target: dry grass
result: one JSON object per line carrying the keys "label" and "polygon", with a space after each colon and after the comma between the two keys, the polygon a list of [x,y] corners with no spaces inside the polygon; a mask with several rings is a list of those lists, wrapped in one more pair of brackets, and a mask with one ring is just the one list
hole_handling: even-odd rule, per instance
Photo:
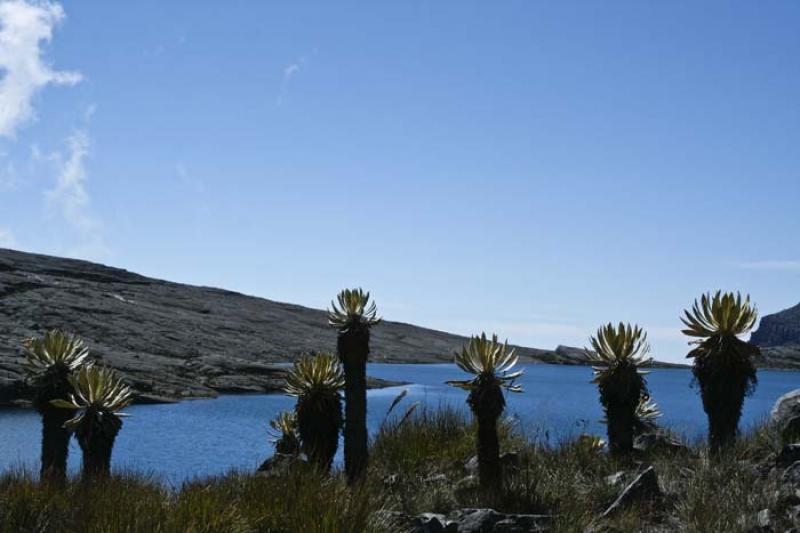
{"label": "dry grass", "polygon": [[[404,422],[385,425],[373,441],[371,467],[363,487],[348,489],[340,472],[326,478],[303,467],[286,474],[267,477],[241,473],[188,483],[176,491],[168,490],[155,480],[132,474],[116,475],[106,482],[88,486],[75,481],[64,488],[46,487],[25,473],[8,473],[0,478],[0,532],[109,532],[333,532],[389,531],[389,525],[369,521],[371,513],[382,508],[409,513],[446,512],[465,507],[491,507],[505,512],[553,514],[555,531],[583,531],[591,525],[613,531],[745,532],[754,525],[759,510],[770,509],[776,532],[795,526],[790,510],[800,501],[779,479],[780,471],[758,470],[757,465],[767,464],[781,446],[777,432],[766,426],[744,435],[734,449],[719,458],[710,459],[703,443],[694,444],[690,456],[655,455],[627,461],[616,460],[571,441],[555,446],[527,442],[504,425],[501,429],[502,448],[519,452],[519,467],[508,473],[502,493],[482,495],[464,464],[473,454],[473,425],[463,414],[449,409],[420,411]],[[665,497],[659,504],[643,503],[601,522],[598,517],[621,489],[608,483],[607,476],[623,470],[630,476],[650,463],[656,468]]]}

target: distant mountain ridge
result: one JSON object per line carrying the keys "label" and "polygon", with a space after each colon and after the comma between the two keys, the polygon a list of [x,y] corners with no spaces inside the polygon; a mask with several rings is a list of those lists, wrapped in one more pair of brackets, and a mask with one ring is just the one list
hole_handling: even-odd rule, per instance
{"label": "distant mountain ridge", "polygon": [[763,316],[756,331],[751,336],[750,341],[762,348],[765,361],[762,366],[784,368],[800,368],[800,304],[773,314]]}
{"label": "distant mountain ridge", "polygon": [[[192,286],[149,278],[135,273],[90,262],[0,249],[0,404],[17,400],[24,394],[20,341],[54,327],[76,332],[86,340],[95,358],[123,373],[145,400],[177,399],[191,397],[212,397],[218,394],[274,391],[282,386],[284,369],[278,365],[307,350],[334,351],[336,333],[328,326],[325,311],[250,296],[215,288]],[[371,362],[452,362],[453,352],[463,345],[465,337],[387,320],[373,330]],[[573,364],[584,363],[581,350],[566,347],[550,350],[520,347],[516,350],[522,361]]]}

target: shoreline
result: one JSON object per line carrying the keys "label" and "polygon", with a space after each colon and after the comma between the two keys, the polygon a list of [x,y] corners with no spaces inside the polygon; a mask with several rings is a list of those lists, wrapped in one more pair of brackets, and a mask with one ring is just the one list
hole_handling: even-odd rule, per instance
{"label": "shoreline", "polygon": [[[138,393],[133,405],[157,405],[179,403],[187,401],[213,400],[223,396],[242,396],[282,394],[282,386],[274,383],[265,383],[260,390],[254,387],[220,387],[208,393],[198,393],[192,394],[190,389],[183,391],[178,395],[168,395],[145,392]],[[435,360],[391,361],[372,361],[368,364],[391,365],[453,365],[452,361]],[[396,381],[368,376],[368,389],[380,389],[415,384],[410,381]],[[29,400],[22,396],[8,397],[0,404],[0,410],[7,409],[28,409],[32,408]],[[521,357],[519,362],[523,364],[576,367],[574,366],[591,367],[590,364],[576,361],[567,363],[563,362],[547,362],[526,357]],[[691,365],[656,361],[648,368],[663,370],[691,370]],[[784,367],[758,366],[758,371],[800,372],[800,367]],[[274,363],[275,366],[289,364],[290,363]]]}

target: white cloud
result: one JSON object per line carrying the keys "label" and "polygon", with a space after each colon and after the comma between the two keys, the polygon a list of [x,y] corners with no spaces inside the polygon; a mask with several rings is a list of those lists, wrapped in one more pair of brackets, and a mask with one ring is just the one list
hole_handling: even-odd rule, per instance
{"label": "white cloud", "polygon": [[0,68],[3,74],[0,84],[0,136],[13,137],[19,126],[35,118],[32,101],[36,93],[48,84],[65,85],[74,85],[82,79],[78,72],[56,71],[42,60],[42,46],[51,40],[54,27],[64,18],[64,11],[59,4],[45,1],[33,2],[22,0],[7,0],[0,2]]}
{"label": "white cloud", "polygon": [[10,229],[4,228],[0,228],[0,248],[15,248],[17,245],[16,239]]}
{"label": "white cloud", "polygon": [[60,170],[56,178],[56,187],[48,192],[48,200],[59,207],[65,219],[75,227],[84,231],[89,230],[94,226],[93,220],[84,213],[89,204],[89,196],[86,190],[86,173],[84,165],[84,160],[89,152],[89,140],[86,132],[78,130],[67,139],[68,155],[65,159],[60,152],[52,156],[59,164]]}
{"label": "white cloud", "polygon": [[49,157],[57,164],[56,186],[46,193],[48,204],[51,208],[56,209],[67,224],[81,235],[82,243],[73,250],[72,255],[94,258],[108,254],[108,249],[104,243],[101,223],[90,211],[91,200],[86,187],[87,179],[85,160],[89,154],[90,143],[87,133],[80,129],[67,138],[67,153],[54,153]]}
{"label": "white cloud", "polygon": [[793,271],[800,271],[800,260],[763,260],[761,261],[737,262],[735,266],[742,269],[755,270],[770,270]]}

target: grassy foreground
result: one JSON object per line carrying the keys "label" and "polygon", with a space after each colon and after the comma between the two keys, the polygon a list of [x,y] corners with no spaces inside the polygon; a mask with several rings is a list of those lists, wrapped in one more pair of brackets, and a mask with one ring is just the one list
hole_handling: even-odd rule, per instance
{"label": "grassy foreground", "polygon": [[[792,527],[791,507],[800,503],[800,498],[780,480],[781,470],[758,469],[783,447],[777,432],[766,426],[744,435],[728,454],[712,462],[704,445],[694,445],[690,455],[654,454],[623,463],[573,440],[554,447],[527,441],[506,427],[501,428],[501,450],[519,452],[519,468],[506,476],[503,490],[490,496],[483,495],[464,464],[474,455],[473,425],[463,414],[447,409],[420,411],[402,423],[387,424],[371,444],[371,462],[365,483],[357,489],[349,489],[340,471],[325,479],[309,469],[299,468],[289,473],[266,476],[239,473],[187,483],[177,490],[170,490],[154,480],[131,474],[113,475],[109,480],[86,485],[76,480],[61,488],[41,484],[27,473],[8,473],[0,477],[0,532],[265,532],[269,531],[336,532],[397,531],[393,526],[371,517],[374,510],[389,509],[411,514],[448,511],[470,507],[491,507],[503,512],[554,514],[554,531],[582,531],[591,526],[596,531],[670,531],[721,532],[750,531],[760,510],[769,509],[776,532]],[[665,495],[660,503],[639,503],[605,520],[597,518],[625,486],[613,485],[605,478],[619,471],[635,473],[643,464],[654,465]]]}

